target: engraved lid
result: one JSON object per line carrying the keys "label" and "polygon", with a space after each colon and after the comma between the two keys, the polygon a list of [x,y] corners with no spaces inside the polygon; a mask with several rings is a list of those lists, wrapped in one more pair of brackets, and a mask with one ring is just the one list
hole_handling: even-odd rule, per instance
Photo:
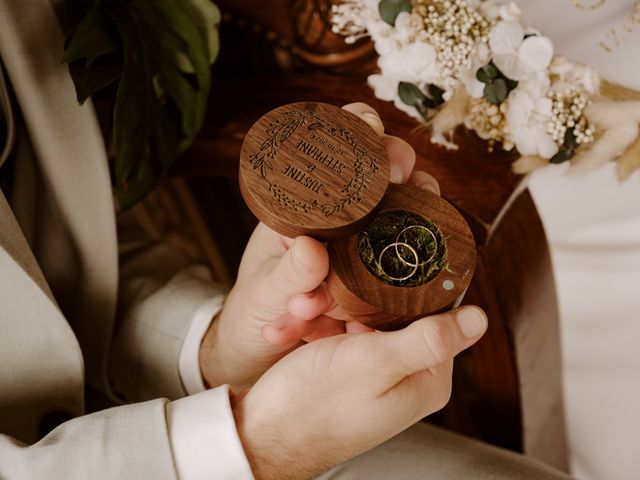
{"label": "engraved lid", "polygon": [[281,106],[260,118],[252,127],[246,136],[241,149],[239,178],[241,190],[246,203],[255,215],[269,227],[286,236],[309,235],[322,239],[336,239],[355,233],[380,203],[389,183],[389,159],[382,140],[370,126],[357,116],[338,107],[322,103],[304,102]]}

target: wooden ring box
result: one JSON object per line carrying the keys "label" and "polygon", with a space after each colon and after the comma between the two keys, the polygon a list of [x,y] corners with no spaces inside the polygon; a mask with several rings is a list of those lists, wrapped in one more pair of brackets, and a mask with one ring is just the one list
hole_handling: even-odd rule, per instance
{"label": "wooden ring box", "polygon": [[[341,308],[352,318],[380,330],[391,330],[402,328],[415,319],[452,308],[466,291],[474,272],[476,259],[475,243],[469,227],[459,212],[440,196],[414,186],[389,184],[390,162],[381,137],[365,122],[354,114],[335,106],[321,103],[303,102],[281,106],[261,117],[251,128],[244,140],[241,151],[239,179],[242,194],[251,211],[269,227],[286,236],[308,235],[328,242],[331,268],[326,281],[328,290]],[[408,212],[419,216],[437,227],[442,237],[446,253],[446,266],[425,283],[411,287],[391,285],[369,271],[360,257],[358,242],[361,232],[376,215],[393,211]]]}

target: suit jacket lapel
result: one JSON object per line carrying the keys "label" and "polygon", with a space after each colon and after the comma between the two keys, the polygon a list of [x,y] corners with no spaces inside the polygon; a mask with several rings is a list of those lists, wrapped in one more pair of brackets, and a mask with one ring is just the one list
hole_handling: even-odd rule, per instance
{"label": "suit jacket lapel", "polygon": [[27,274],[50,300],[55,304],[55,300],[44,277],[33,256],[29,246],[21,231],[19,226],[13,215],[4,195],[0,189],[0,245]]}
{"label": "suit jacket lapel", "polygon": [[[74,249],[74,260],[78,277],[73,301],[68,302],[70,308],[64,311],[80,342],[85,356],[88,378],[95,384],[105,384],[108,350],[114,318],[117,283],[117,250],[115,220],[106,153],[101,133],[90,101],[81,107],[77,104],[74,88],[65,65],[60,64],[63,40],[53,9],[47,1],[0,0],[0,53],[15,92],[29,135],[38,168],[47,191],[47,201],[53,203],[61,225],[66,229],[65,233]],[[65,267],[41,260],[36,252],[45,275],[50,278],[48,270],[57,271]],[[55,282],[50,279],[52,290],[57,295]]]}
{"label": "suit jacket lapel", "polygon": [[0,424],[4,432],[29,443],[38,440],[38,424],[45,414],[53,409],[68,412],[75,416],[83,413],[83,384],[84,374],[80,348],[73,333],[59,309],[1,190],[0,191],[0,355],[2,359],[0,365]]}
{"label": "suit jacket lapel", "polygon": [[0,60],[0,119],[4,118],[6,125],[6,137],[4,145],[0,145],[0,168],[8,157],[14,143],[15,137],[15,123],[11,106],[7,85],[2,66],[2,62]]}

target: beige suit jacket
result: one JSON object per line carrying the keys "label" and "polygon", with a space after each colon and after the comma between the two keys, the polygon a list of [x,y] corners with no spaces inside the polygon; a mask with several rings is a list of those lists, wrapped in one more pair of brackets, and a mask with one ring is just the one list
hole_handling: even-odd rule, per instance
{"label": "beige suit jacket", "polygon": [[4,118],[6,143],[0,146],[0,170],[10,155],[16,169],[9,200],[0,190],[0,478],[175,478],[165,416],[165,399],[119,407],[68,421],[43,440],[30,446],[66,415],[77,418],[83,414],[85,381],[114,399],[143,400],[161,397],[176,398],[184,395],[178,371],[178,355],[191,318],[202,303],[219,293],[213,285],[185,272],[177,273],[185,264],[164,246],[147,244],[136,236],[120,245],[120,269],[115,217],[104,143],[90,102],[80,108],[66,67],[60,64],[63,40],[52,5],[46,0],[0,0],[0,118]]}

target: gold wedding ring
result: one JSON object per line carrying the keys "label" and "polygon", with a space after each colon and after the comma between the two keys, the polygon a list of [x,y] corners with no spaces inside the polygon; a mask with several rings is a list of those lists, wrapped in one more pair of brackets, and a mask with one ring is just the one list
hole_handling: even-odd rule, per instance
{"label": "gold wedding ring", "polygon": [[[418,268],[419,263],[419,257],[417,251],[410,245],[407,243],[397,241],[386,246],[381,252],[378,258],[378,266],[380,270],[385,276],[391,280],[401,282],[407,280],[413,276],[416,272]],[[398,252],[398,245],[408,248],[412,253],[415,258],[415,264],[411,264],[407,262],[398,254],[397,255],[400,260],[408,266],[412,267],[412,271],[407,275],[403,277],[395,277],[387,273],[384,269],[382,262],[383,257],[386,251],[395,246],[396,252]]]}
{"label": "gold wedding ring", "polygon": [[[428,228],[422,225],[412,225],[405,228],[397,235],[395,245],[396,243],[396,254],[400,260],[408,266],[414,267],[412,266],[420,267],[432,261],[436,255],[438,251],[438,242],[436,237],[434,233]],[[407,231],[411,229],[417,229],[415,228],[426,230],[433,239],[435,247],[434,246],[433,252],[429,258],[419,263],[419,258],[420,257],[416,256],[416,265],[410,263],[405,260],[399,252],[397,246],[398,243],[407,243],[405,242],[401,242],[400,237]]]}

